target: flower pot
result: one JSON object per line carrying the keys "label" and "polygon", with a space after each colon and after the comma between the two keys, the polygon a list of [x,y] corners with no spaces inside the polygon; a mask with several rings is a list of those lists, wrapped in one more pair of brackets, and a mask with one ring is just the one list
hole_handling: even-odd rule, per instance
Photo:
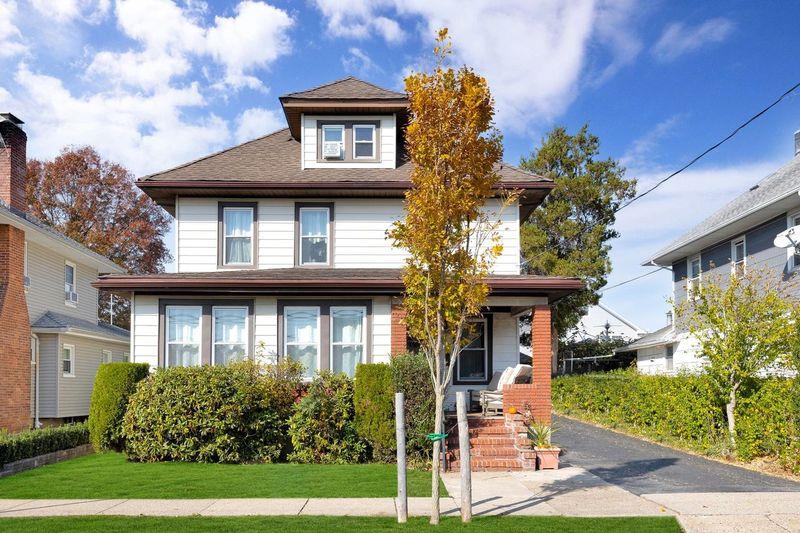
{"label": "flower pot", "polygon": [[547,469],[558,469],[559,461],[560,448],[555,447],[549,448],[545,448],[535,447],[538,469],[542,470]]}

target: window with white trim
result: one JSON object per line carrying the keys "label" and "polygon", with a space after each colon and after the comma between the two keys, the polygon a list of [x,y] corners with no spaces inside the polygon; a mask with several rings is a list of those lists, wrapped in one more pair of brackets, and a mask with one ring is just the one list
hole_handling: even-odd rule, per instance
{"label": "window with white trim", "polygon": [[299,207],[299,240],[300,252],[299,257],[301,265],[329,265],[330,231],[330,207]]}
{"label": "window with white trim", "polygon": [[250,207],[223,207],[223,265],[253,265],[253,231],[254,209]]}
{"label": "window with white trim", "polygon": [[353,136],[353,159],[374,159],[376,152],[376,129],[374,124],[355,124],[352,126]]}
{"label": "window with white trim", "polygon": [[167,367],[186,366],[199,366],[201,362],[202,322],[202,306],[167,306],[165,311],[166,345],[166,356],[165,361]]}
{"label": "window with white trim", "polygon": [[[322,125],[322,141],[323,157],[326,159],[343,159],[345,150],[345,125]],[[329,151],[329,146],[338,145],[338,156]]]}
{"label": "window with white trim", "polygon": [[213,306],[212,311],[212,360],[215,365],[224,365],[232,362],[244,360],[248,357],[248,308],[239,306]]}
{"label": "window with white trim", "polygon": [[75,345],[63,344],[61,351],[61,363],[62,375],[66,377],[75,377]]}
{"label": "window with white trim", "polygon": [[697,255],[688,260],[687,296],[687,298],[691,299],[695,298],[700,287],[701,281],[701,256]]}
{"label": "window with white trim", "polygon": [[[795,270],[800,269],[800,253],[796,250],[792,248],[787,249],[788,256],[790,269]],[[800,225],[800,212],[794,213],[789,216],[789,228]]]}
{"label": "window with white trim", "polygon": [[320,308],[313,306],[284,307],[284,353],[288,358],[300,362],[304,367],[304,378],[312,378],[319,368],[320,348]]}
{"label": "window with white trim", "polygon": [[746,258],[745,237],[742,237],[731,242],[731,253],[732,275],[739,277],[743,276],[746,271]]}
{"label": "window with white trim", "polygon": [[112,351],[107,349],[103,349],[102,352],[102,362],[105,363],[109,363],[113,362]]}
{"label": "window with white trim", "polygon": [[486,319],[483,319],[472,322],[473,330],[470,342],[462,349],[457,361],[457,380],[467,382],[471,381],[482,382],[486,381],[488,372],[488,346],[486,334]]}
{"label": "window with white trim", "polygon": [[366,307],[330,307],[330,314],[331,325],[330,332],[330,344],[331,370],[336,373],[343,372],[350,377],[354,377],[357,364],[363,363],[365,354],[366,312]]}
{"label": "window with white trim", "polygon": [[77,268],[74,263],[67,261],[65,264],[64,274],[65,302],[68,305],[75,306],[78,300],[77,289]]}

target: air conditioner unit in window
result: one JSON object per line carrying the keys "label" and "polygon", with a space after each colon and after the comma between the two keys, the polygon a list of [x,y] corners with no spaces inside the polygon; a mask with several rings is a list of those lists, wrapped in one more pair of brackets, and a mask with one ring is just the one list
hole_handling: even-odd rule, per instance
{"label": "air conditioner unit in window", "polygon": [[77,303],[78,301],[78,296],[76,292],[65,292],[65,300],[72,303]]}
{"label": "air conditioner unit in window", "polygon": [[323,142],[323,158],[341,158],[341,143],[337,142]]}

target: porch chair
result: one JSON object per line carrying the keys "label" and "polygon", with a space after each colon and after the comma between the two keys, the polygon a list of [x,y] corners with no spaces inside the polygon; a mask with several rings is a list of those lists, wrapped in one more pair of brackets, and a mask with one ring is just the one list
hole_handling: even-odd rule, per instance
{"label": "porch chair", "polygon": [[486,389],[480,391],[480,402],[482,409],[483,416],[487,416],[492,411],[495,415],[502,413],[503,403],[503,387],[520,381],[527,377],[528,379],[532,374],[532,369],[531,365],[519,364],[514,367],[507,367],[502,373],[496,372]]}

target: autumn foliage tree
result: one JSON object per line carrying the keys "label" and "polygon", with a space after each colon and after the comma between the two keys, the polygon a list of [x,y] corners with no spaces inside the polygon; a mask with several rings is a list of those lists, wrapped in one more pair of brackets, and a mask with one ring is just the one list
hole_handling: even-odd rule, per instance
{"label": "autumn foliage tree", "polygon": [[[410,253],[404,268],[406,324],[410,335],[418,341],[429,365],[435,396],[435,434],[442,434],[444,398],[451,380],[455,363],[471,333],[469,319],[478,315],[489,293],[485,279],[494,260],[502,251],[496,230],[498,225],[483,208],[499,181],[494,169],[502,154],[501,137],[493,125],[494,105],[486,80],[467,67],[456,70],[443,66],[451,51],[446,29],[439,32],[435,52],[437,63],[433,73],[414,73],[404,80],[410,103],[410,118],[406,134],[406,148],[413,165],[411,177],[412,187],[406,194],[404,220],[397,222],[389,232],[394,243]],[[439,522],[439,474],[441,441],[434,437],[431,524]]]}
{"label": "autumn foliage tree", "polygon": [[[30,159],[27,166],[27,199],[31,213],[47,224],[99,254],[107,257],[131,273],[146,274],[162,271],[171,256],[163,240],[170,223],[168,214],[135,187],[133,174],[122,165],[105,160],[90,146],[65,148],[52,160],[46,161]],[[114,324],[127,327],[129,319],[128,303],[115,297]],[[101,318],[109,322],[109,294],[101,294]]]}

